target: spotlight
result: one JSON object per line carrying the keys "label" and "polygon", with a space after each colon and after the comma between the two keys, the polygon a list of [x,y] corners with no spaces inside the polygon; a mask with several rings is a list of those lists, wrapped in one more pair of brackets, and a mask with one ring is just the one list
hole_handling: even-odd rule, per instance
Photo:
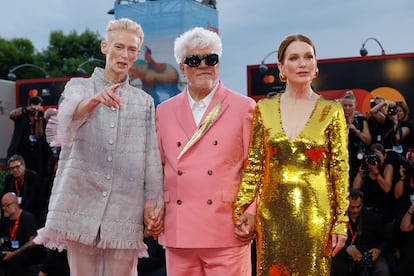
{"label": "spotlight", "polygon": [[381,49],[381,54],[384,55],[385,55],[385,51],[382,46],[380,42],[375,38],[373,37],[369,37],[371,38],[366,39],[362,45],[361,49],[360,50],[360,55],[363,56],[363,57],[368,55],[368,51],[365,47],[365,44],[368,42],[366,41],[372,40],[376,41],[376,42],[379,46]]}
{"label": "spotlight", "polygon": [[267,72],[268,68],[268,67],[265,63],[266,59],[272,54],[277,53],[277,50],[272,50],[274,51],[269,52],[262,60],[259,66],[259,71],[264,74],[265,73]]}
{"label": "spotlight", "polygon": [[268,68],[268,66],[263,63],[263,60],[259,66],[259,70],[262,74],[263,73],[267,72]]}
{"label": "spotlight", "polygon": [[97,63],[101,63],[101,64],[105,65],[105,61],[101,59],[97,59],[92,57],[87,60],[79,65],[78,66],[76,72],[79,75],[86,75],[86,70],[82,67],[85,65],[93,62]]}
{"label": "spotlight", "polygon": [[49,78],[49,74],[41,67],[37,65],[33,64],[25,63],[26,64],[22,64],[15,67],[10,70],[9,71],[8,75],[8,79],[11,80],[15,81],[17,78],[16,74],[14,72],[19,69],[25,67],[30,67],[35,68],[41,71],[42,71],[45,76],[45,78]]}

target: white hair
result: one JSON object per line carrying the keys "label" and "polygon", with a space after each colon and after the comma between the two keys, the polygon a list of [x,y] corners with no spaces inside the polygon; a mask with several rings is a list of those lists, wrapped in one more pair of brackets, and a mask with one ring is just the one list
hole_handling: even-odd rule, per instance
{"label": "white hair", "polygon": [[185,32],[176,38],[174,45],[174,55],[176,60],[178,64],[182,62],[186,55],[189,50],[210,48],[212,49],[212,53],[214,53],[221,57],[222,51],[222,43],[221,39],[217,33],[200,27],[195,27]]}

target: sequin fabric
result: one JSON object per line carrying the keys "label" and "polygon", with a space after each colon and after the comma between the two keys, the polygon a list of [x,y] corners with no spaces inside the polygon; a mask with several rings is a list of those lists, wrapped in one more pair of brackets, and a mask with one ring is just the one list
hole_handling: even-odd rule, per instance
{"label": "sequin fabric", "polygon": [[330,274],[331,256],[332,249],[330,235],[334,233],[346,235],[346,230],[348,199],[348,160],[346,123],[342,108],[338,103],[321,98],[319,98],[307,123],[298,136],[292,140],[288,139],[282,127],[280,112],[280,94],[273,98],[261,100],[256,107],[252,131],[251,142],[240,189],[234,204],[234,220],[243,213],[257,195],[256,227],[257,231],[257,266],[258,275],[300,275],[325,276]]}

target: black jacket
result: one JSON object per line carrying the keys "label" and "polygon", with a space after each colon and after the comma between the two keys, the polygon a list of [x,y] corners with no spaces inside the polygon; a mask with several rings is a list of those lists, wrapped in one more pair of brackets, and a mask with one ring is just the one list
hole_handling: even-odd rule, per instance
{"label": "black jacket", "polygon": [[39,175],[39,174],[32,170],[26,169],[24,179],[23,187],[19,195],[15,186],[15,178],[11,175],[6,176],[4,183],[4,187],[0,197],[9,192],[14,192],[17,196],[23,198],[20,205],[22,209],[27,211],[34,215],[37,221],[39,220],[39,216],[41,211],[46,208],[47,200],[44,194],[43,184],[44,186],[43,179]]}

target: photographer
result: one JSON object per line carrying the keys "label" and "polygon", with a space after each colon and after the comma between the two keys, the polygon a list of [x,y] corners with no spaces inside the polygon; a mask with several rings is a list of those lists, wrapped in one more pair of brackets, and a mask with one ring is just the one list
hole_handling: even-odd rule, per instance
{"label": "photographer", "polygon": [[358,172],[361,163],[365,154],[367,146],[371,145],[371,136],[369,128],[368,123],[365,117],[355,110],[356,106],[356,99],[351,89],[345,93],[345,94],[341,101],[347,123],[348,129],[348,149],[349,155],[350,173],[350,183],[352,183],[355,176]]}
{"label": "photographer", "polygon": [[353,184],[353,188],[363,190],[365,197],[365,208],[371,210],[378,212],[382,215],[385,223],[391,223],[394,218],[394,210],[393,206],[394,200],[391,192],[393,185],[394,170],[393,165],[389,163],[383,145],[376,143],[371,146],[365,160],[354,180]]}
{"label": "photographer", "polygon": [[[375,121],[374,123],[378,124],[382,130],[382,132],[377,134],[376,141],[384,145],[385,149],[394,151],[404,155],[407,149],[408,138],[410,134],[410,129],[407,123],[409,112],[408,106],[405,102],[401,101],[396,102],[383,100],[371,108],[369,112],[371,119]],[[387,108],[385,113],[385,108]]]}
{"label": "photographer", "polygon": [[385,114],[386,117],[386,103],[384,106],[385,99],[381,96],[378,95],[374,98],[370,100],[370,109],[366,114],[366,118],[368,122],[369,127],[372,138],[372,143],[382,143],[382,139],[384,132],[382,123],[381,123],[374,118],[373,114],[380,113]]}
{"label": "photographer", "polygon": [[388,265],[382,253],[387,245],[384,230],[384,225],[380,216],[376,213],[363,209],[364,201],[364,195],[360,190],[354,189],[350,189],[348,213],[349,219],[347,234],[348,238],[342,251],[333,258],[331,276],[360,275],[378,275],[385,276],[390,275]]}
{"label": "photographer", "polygon": [[402,219],[400,226],[401,231],[404,233],[404,242],[401,248],[401,260],[400,265],[398,271],[398,276],[409,276],[414,275],[414,267],[413,263],[414,257],[414,220],[413,216],[414,208],[414,200],[406,211]]}
{"label": "photographer", "polygon": [[400,213],[402,216],[409,207],[414,199],[414,148],[410,147],[407,152],[406,157],[398,156],[393,163],[395,163],[394,170],[397,166],[399,173],[398,179],[395,183],[394,192],[394,197],[396,201],[396,211],[400,209]]}
{"label": "photographer", "polygon": [[52,152],[46,140],[44,133],[46,122],[44,118],[43,108],[42,105],[43,101],[40,96],[33,96],[28,99],[28,103],[26,107],[20,107],[15,109],[10,112],[10,119],[14,121],[14,130],[7,154],[7,159],[16,154],[21,155],[25,159],[27,168],[35,171],[44,177],[45,169],[47,166],[47,161]]}
{"label": "photographer", "polygon": [[399,178],[394,187],[395,207],[395,215],[396,219],[394,223],[393,236],[393,245],[396,249],[395,260],[399,271],[397,275],[414,275],[414,271],[409,269],[412,265],[412,260],[414,260],[414,254],[412,253],[414,249],[414,232],[407,228],[411,222],[411,218],[409,214],[407,214],[407,210],[411,213],[409,208],[413,209],[412,202],[414,202],[414,148],[409,148],[407,154],[406,158],[400,157],[395,162],[399,167]]}

